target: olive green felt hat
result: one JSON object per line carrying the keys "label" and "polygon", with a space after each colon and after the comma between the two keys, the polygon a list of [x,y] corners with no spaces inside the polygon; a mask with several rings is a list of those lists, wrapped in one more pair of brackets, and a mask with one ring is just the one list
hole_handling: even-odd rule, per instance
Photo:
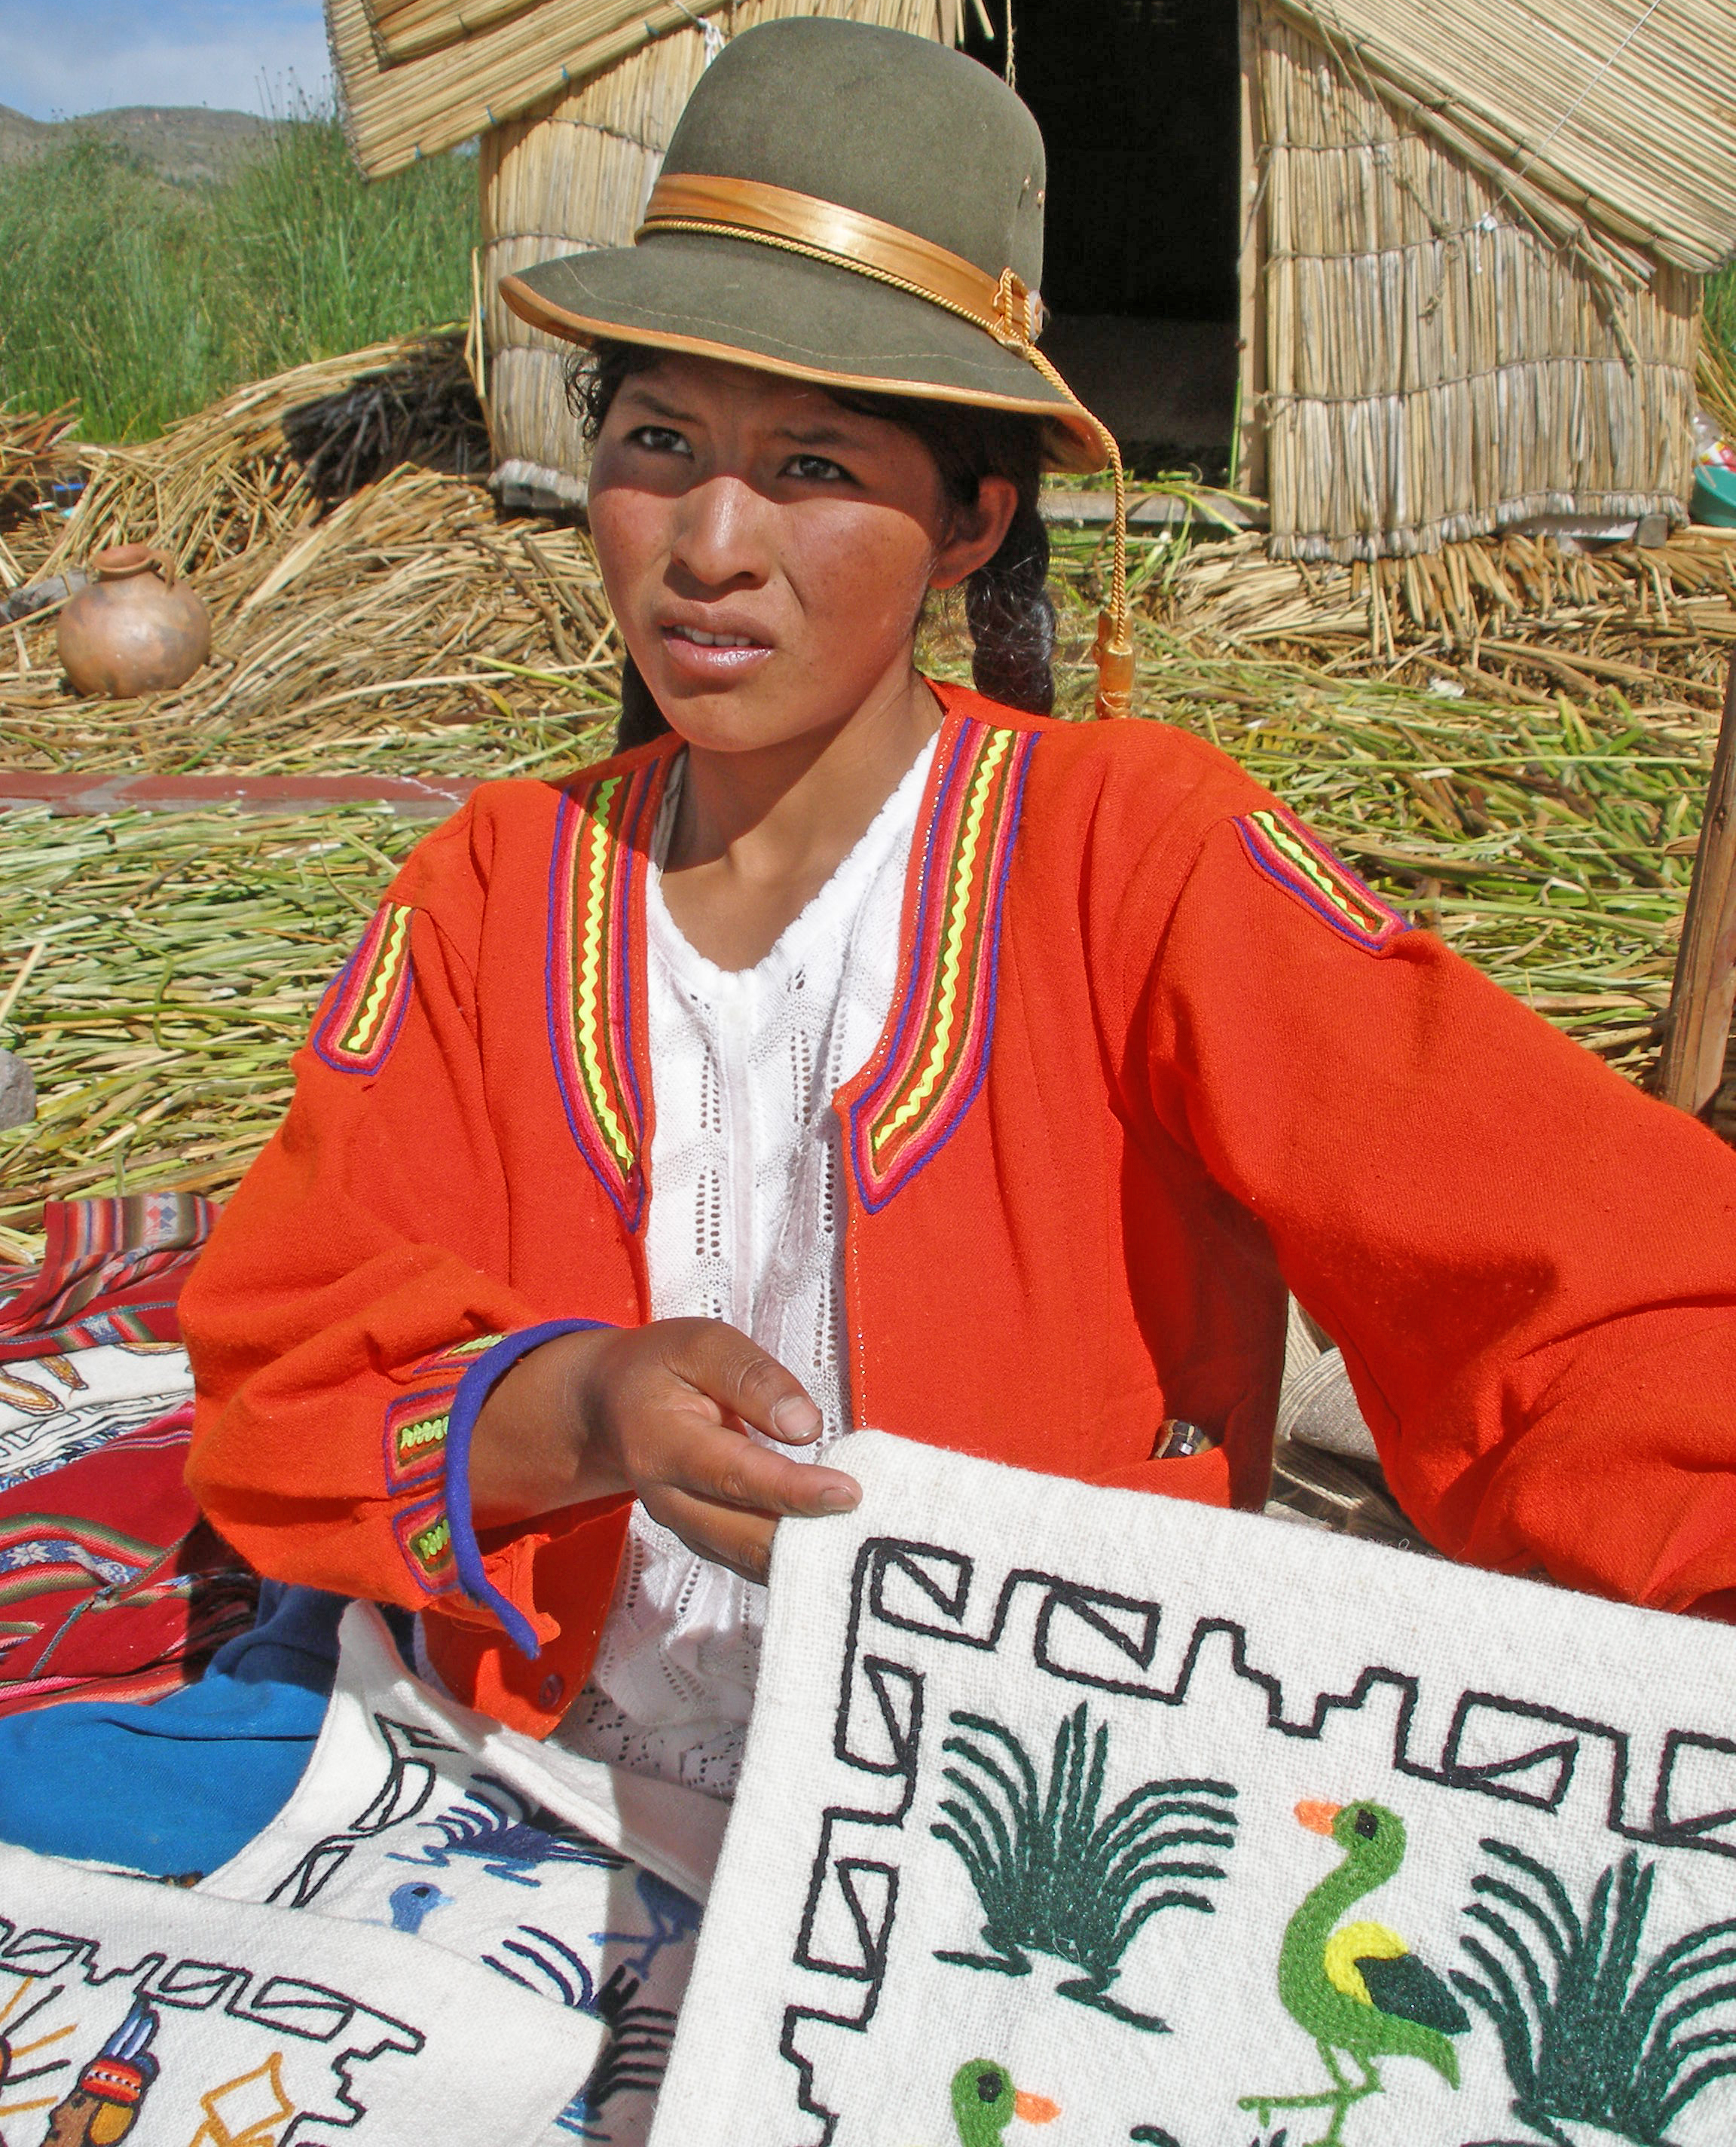
{"label": "olive green felt hat", "polygon": [[1113,453],[1107,435],[1034,348],[1040,323],[1045,158],[1038,127],[1013,92],[972,58],[921,37],[834,18],[793,18],[762,24],[731,42],[701,78],[681,117],[633,247],[568,254],[503,279],[503,299],[530,324],[581,344],[609,338],[724,359],[827,384],[997,408],[1043,418],[1050,463],[1070,470],[1101,469]]}

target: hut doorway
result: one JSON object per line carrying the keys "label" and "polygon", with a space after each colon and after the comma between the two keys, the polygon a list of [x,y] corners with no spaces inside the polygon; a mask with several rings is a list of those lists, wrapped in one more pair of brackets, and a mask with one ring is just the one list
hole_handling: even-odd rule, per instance
{"label": "hut doorway", "polygon": [[1227,0],[986,0],[983,7],[968,5],[966,51],[998,73],[1005,73],[1007,11],[1012,9],[1017,88],[1043,130],[1048,164],[1044,296],[1053,318],[1043,345],[1083,398],[1113,429],[1137,468],[1197,463],[1209,480],[1225,474],[1233,423],[1238,332],[1241,57],[1238,7]]}

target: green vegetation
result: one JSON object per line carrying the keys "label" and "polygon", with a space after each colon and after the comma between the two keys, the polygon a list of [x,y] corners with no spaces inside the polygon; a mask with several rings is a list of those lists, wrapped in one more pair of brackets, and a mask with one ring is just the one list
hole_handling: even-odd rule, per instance
{"label": "green vegetation", "polygon": [[1707,1924],[1679,1938],[1641,1966],[1655,1866],[1641,1866],[1632,1851],[1597,1879],[1583,1919],[1558,1877],[1544,1864],[1499,1840],[1484,1839],[1482,1849],[1504,1869],[1478,1876],[1466,1916],[1492,1934],[1500,1950],[1473,1935],[1461,1939],[1482,1976],[1454,1971],[1452,1982],[1494,2023],[1515,2096],[1513,2112],[1555,2147],[1573,2147],[1566,2124],[1592,2124],[1644,2147],[1668,2147],[1668,2127],[1710,2084],[1736,2074],[1736,2028],[1727,2009],[1736,1998],[1736,1919]]}
{"label": "green vegetation", "polygon": [[1146,2031],[1164,2032],[1163,2019],[1131,2010],[1108,1994],[1128,1946],[1151,1917],[1177,1906],[1211,1914],[1213,1904],[1198,1883],[1224,1878],[1223,1866],[1192,1852],[1229,1849],[1234,1843],[1233,1787],[1227,1783],[1181,1779],[1147,1781],[1102,1814],[1110,1738],[1107,1724],[1091,1734],[1083,1702],[1057,1730],[1046,1791],[1019,1737],[999,1722],[958,1710],[949,1717],[955,1731],[942,1746],[958,1762],[943,1771],[956,1795],[942,1800],[931,1834],[955,1849],[968,1873],[985,1917],[981,1931],[988,1954],[941,1951],[938,1959],[1016,1976],[1031,1971],[1026,1949],[1078,1967],[1082,1974],[1057,1985],[1057,1993]]}
{"label": "green vegetation", "polygon": [[1706,328],[1736,358],[1736,262],[1733,262],[1707,279],[1704,288],[1703,311]]}
{"label": "green vegetation", "polygon": [[471,252],[478,237],[475,159],[458,153],[432,159],[390,179],[368,183],[351,163],[335,118],[304,109],[274,127],[265,153],[227,184],[170,186],[115,146],[76,135],[28,163],[9,167],[0,190],[0,259],[6,263],[6,298],[0,308],[0,401],[43,410],[76,399],[83,436],[96,440],[148,438],[243,382],[468,314]]}

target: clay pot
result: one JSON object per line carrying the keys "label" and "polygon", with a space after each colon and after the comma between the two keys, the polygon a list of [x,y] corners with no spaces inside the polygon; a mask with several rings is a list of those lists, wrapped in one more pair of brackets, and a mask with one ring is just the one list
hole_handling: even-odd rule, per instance
{"label": "clay pot", "polygon": [[123,698],[172,689],[184,683],[209,657],[211,634],[208,612],[197,594],[184,583],[177,583],[173,560],[164,552],[139,543],[97,551],[88,562],[96,578],[67,604],[59,616],[58,649],[68,677],[78,694]]}

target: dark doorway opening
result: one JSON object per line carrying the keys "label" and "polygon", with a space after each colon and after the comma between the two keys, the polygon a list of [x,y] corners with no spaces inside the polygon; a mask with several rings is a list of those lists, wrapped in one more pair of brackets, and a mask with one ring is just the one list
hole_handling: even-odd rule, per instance
{"label": "dark doorway opening", "polygon": [[1194,463],[1209,479],[1223,476],[1233,423],[1239,297],[1240,32],[1236,0],[966,0],[967,52],[998,73],[1005,73],[1007,9],[1012,8],[1017,88],[1042,127],[1048,153],[1044,297],[1053,317],[1043,345],[1083,399],[1110,425],[1138,468]]}

